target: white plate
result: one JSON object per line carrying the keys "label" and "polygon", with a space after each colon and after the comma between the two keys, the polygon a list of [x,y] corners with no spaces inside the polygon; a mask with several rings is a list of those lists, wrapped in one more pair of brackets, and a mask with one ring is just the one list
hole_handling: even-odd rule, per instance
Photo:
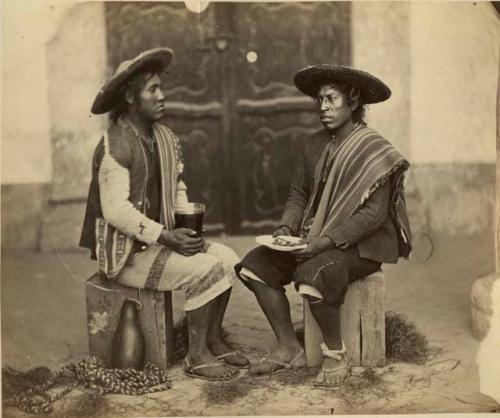
{"label": "white plate", "polygon": [[280,238],[285,239],[291,242],[298,242],[303,238],[291,236],[284,236],[272,237],[272,235],[262,235],[255,238],[256,242],[269,248],[277,251],[290,252],[305,248],[307,247],[307,244],[302,244],[295,246],[285,246],[277,245],[273,243],[276,238]]}

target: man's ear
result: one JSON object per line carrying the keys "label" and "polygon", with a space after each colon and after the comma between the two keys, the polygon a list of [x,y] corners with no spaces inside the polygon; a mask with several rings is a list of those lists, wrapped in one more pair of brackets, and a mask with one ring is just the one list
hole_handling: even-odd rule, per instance
{"label": "man's ear", "polygon": [[128,104],[133,104],[135,102],[135,98],[133,92],[129,89],[127,89],[125,93],[125,99]]}

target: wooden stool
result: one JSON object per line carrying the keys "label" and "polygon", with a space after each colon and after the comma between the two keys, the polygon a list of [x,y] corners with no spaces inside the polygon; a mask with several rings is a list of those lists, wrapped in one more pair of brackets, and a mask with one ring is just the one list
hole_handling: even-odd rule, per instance
{"label": "wooden stool", "polygon": [[173,334],[173,318],[171,292],[167,292],[148,290],[142,290],[117,284],[111,280],[103,279],[97,274],[87,280],[85,288],[86,295],[87,318],[89,341],[89,355],[100,357],[109,368],[111,364],[111,346],[114,333],[118,323],[123,302],[128,298],[132,298],[141,301],[140,320],[145,339],[145,361],[150,362],[163,369],[170,365],[172,361],[174,347]]}
{"label": "wooden stool", "polygon": [[[345,344],[353,366],[374,367],[384,366],[385,362],[385,310],[384,306],[385,284],[385,277],[383,271],[378,271],[360,280],[351,283],[346,294],[345,301],[341,308],[341,326],[342,338]],[[304,297],[304,334],[307,365],[311,367],[321,364],[323,357],[320,347],[323,340],[321,331],[310,310],[309,304]]]}

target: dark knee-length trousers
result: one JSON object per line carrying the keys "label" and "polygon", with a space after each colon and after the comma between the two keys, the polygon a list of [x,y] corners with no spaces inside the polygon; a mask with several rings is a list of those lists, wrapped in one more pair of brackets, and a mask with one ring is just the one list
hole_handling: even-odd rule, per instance
{"label": "dark knee-length trousers", "polygon": [[263,246],[259,246],[249,252],[235,268],[238,275],[244,284],[248,286],[245,280],[241,278],[240,271],[244,267],[254,273],[266,284],[275,289],[285,291],[284,287],[294,281],[296,289],[302,284],[311,286],[318,290],[325,302],[337,307],[342,305],[349,284],[354,281],[380,270],[381,263],[360,257],[357,248],[353,246],[344,250],[335,248],[327,250],[302,263],[298,263],[293,253],[275,251]]}

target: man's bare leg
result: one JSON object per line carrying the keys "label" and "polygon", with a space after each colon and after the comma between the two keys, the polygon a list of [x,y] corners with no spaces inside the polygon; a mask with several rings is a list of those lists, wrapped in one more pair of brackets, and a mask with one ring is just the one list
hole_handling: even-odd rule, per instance
{"label": "man's bare leg", "polygon": [[[342,350],[341,324],[340,313],[340,307],[336,307],[327,303],[320,299],[309,297],[308,298],[311,311],[319,326],[322,332],[323,338],[325,343],[330,350]],[[323,361],[323,366],[329,370],[337,369],[336,371],[326,373],[322,371],[318,377],[318,380],[327,385],[335,386],[343,382],[349,375],[349,371],[346,363],[343,359],[341,360],[325,357]]]}
{"label": "man's bare leg", "polygon": [[[185,313],[188,325],[189,343],[187,358],[191,366],[196,366],[209,363],[216,363],[220,361],[211,353],[208,347],[207,338],[210,324],[213,320],[214,308],[216,305],[217,298],[199,308]],[[226,378],[236,374],[234,369],[226,366],[219,366],[209,367],[196,370],[196,373],[209,378]]]}
{"label": "man's bare leg", "polygon": [[221,354],[220,350],[224,350],[222,339],[222,326],[225,313],[230,298],[231,290],[233,289],[229,289],[218,296],[215,300],[212,317],[208,330],[207,340],[209,347],[214,355]]}
{"label": "man's bare leg", "polygon": [[[222,339],[222,326],[226,309],[230,298],[231,289],[229,289],[220,295],[215,299],[212,317],[208,330],[207,340],[209,349],[214,356],[222,355],[227,353],[234,352],[234,350],[225,344]],[[228,364],[240,367],[248,366],[249,362],[247,358],[240,354],[234,354],[224,357],[224,359]]]}
{"label": "man's bare leg", "polygon": [[[278,347],[267,358],[287,364],[296,359],[293,365],[297,367],[305,365],[305,358],[298,355],[304,351],[296,336],[290,314],[290,307],[289,302],[284,292],[273,288],[265,284],[249,279],[247,283],[254,293],[260,306],[268,320],[271,326],[278,343]],[[249,371],[252,374],[266,374],[271,373],[281,367],[274,362],[265,361],[251,367]]]}

